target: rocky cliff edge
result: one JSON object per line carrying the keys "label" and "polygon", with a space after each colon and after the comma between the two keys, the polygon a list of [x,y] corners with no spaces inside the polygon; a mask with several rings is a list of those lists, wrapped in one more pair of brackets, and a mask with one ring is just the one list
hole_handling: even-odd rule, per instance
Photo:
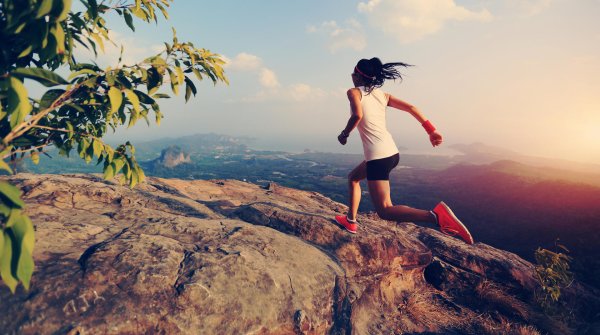
{"label": "rocky cliff edge", "polygon": [[573,307],[570,322],[544,315],[532,300],[536,285],[532,264],[513,254],[479,243],[471,246],[426,227],[380,220],[374,215],[362,217],[358,235],[351,235],[336,225],[332,219],[336,213],[344,213],[346,207],[318,193],[296,190],[272,184],[265,187],[234,180],[215,180],[211,181],[150,178],[133,190],[95,175],[47,175],[20,174],[6,178],[21,188],[36,230],[35,273],[28,293],[20,287],[14,296],[5,286],[0,287],[0,329],[7,334],[436,334],[566,334],[580,332],[596,333],[599,305],[598,293],[575,283],[564,292],[564,297]]}

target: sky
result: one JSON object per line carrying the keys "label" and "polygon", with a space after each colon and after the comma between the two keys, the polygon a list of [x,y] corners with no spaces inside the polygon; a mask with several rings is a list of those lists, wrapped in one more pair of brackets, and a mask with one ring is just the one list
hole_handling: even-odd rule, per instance
{"label": "sky", "polygon": [[[346,91],[352,87],[351,74],[357,61],[363,58],[379,57],[384,63],[399,61],[415,65],[403,70],[404,80],[386,82],[382,90],[416,106],[444,135],[444,146],[432,148],[422,127],[406,112],[388,108],[388,127],[401,151],[428,154],[446,154],[451,144],[480,142],[525,154],[600,164],[600,8],[600,0],[405,0],[205,1],[175,0],[169,10],[170,20],[161,19],[157,25],[136,21],[136,32],[131,32],[117,16],[108,18],[114,40],[125,48],[125,62],[138,62],[160,50],[163,41],[171,42],[171,27],[175,27],[180,39],[222,55],[227,60],[226,73],[231,85],[198,82],[198,95],[186,104],[182,95],[160,103],[165,117],[160,125],[143,123],[108,136],[108,140],[139,141],[209,132],[257,138],[252,147],[292,151],[313,150],[334,152],[361,153],[362,149],[357,132],[353,132],[347,146],[341,146],[336,139],[350,115]],[[116,63],[119,49],[109,47],[97,62],[109,65]]]}

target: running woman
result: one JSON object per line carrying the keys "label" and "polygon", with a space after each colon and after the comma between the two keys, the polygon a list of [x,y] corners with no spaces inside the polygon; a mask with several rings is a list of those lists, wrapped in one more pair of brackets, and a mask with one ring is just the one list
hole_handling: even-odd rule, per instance
{"label": "running woman", "polygon": [[393,205],[390,196],[389,176],[392,169],[396,167],[399,161],[399,152],[393,139],[386,126],[386,108],[389,106],[409,113],[422,125],[428,134],[430,142],[434,147],[442,144],[442,136],[425,116],[414,106],[380,90],[385,80],[392,79],[403,79],[397,68],[411,66],[404,63],[382,63],[378,58],[360,59],[351,75],[354,86],[346,92],[350,103],[351,115],[346,126],[337,138],[342,145],[347,144],[347,139],[354,128],[358,129],[363,146],[365,160],[353,169],[348,175],[349,191],[349,210],[347,215],[336,216],[336,221],[351,233],[356,233],[358,228],[357,215],[361,194],[360,181],[366,178],[370,195],[377,213],[381,219],[400,222],[425,222],[437,224],[442,232],[458,237],[469,244],[473,244],[473,239],[468,230],[445,203],[441,202],[430,211],[417,209],[402,205]]}

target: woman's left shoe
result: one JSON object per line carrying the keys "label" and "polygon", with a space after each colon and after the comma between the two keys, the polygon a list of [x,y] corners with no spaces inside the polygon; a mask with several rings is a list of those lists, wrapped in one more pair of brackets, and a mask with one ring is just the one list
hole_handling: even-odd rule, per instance
{"label": "woman's left shoe", "polygon": [[473,244],[474,241],[470,233],[466,227],[462,223],[454,214],[451,210],[444,202],[440,202],[433,210],[437,217],[438,223],[442,232],[448,235],[461,237],[460,238],[468,244]]}
{"label": "woman's left shoe", "polygon": [[339,216],[335,216],[336,222],[344,227],[347,231],[351,233],[356,234],[358,225],[354,222],[355,223],[348,221],[347,215],[337,215]]}

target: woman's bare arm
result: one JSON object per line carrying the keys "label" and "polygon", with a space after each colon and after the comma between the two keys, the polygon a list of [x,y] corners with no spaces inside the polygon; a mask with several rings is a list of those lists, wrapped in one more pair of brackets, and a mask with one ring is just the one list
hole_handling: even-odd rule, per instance
{"label": "woman's bare arm", "polygon": [[352,88],[347,91],[347,95],[350,103],[351,115],[348,121],[346,126],[342,132],[338,137],[339,142],[344,145],[346,144],[347,138],[352,130],[356,127],[362,118],[363,115],[361,103],[360,104],[362,94],[358,88]]}
{"label": "woman's bare arm", "polygon": [[[401,100],[395,97],[390,94],[387,94],[389,98],[388,102],[388,106],[401,110],[405,111],[412,115],[418,122],[422,124],[428,120],[416,107],[409,103]],[[434,147],[440,145],[442,142],[442,135],[438,131],[434,131],[429,133],[430,141]]]}
{"label": "woman's bare arm", "polygon": [[395,97],[388,93],[389,98],[388,102],[388,106],[401,110],[405,111],[412,115],[420,124],[428,120],[416,107],[409,103],[401,100]]}

